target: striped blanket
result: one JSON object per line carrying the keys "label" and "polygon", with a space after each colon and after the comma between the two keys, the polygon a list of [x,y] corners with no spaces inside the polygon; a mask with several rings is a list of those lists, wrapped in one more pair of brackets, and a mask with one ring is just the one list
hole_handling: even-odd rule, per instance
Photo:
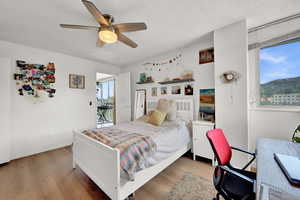
{"label": "striped blanket", "polygon": [[86,130],[82,133],[113,148],[119,149],[120,153],[120,162],[121,168],[125,171],[128,176],[129,180],[134,180],[134,174],[138,171],[145,168],[149,167],[149,164],[146,157],[152,156],[156,152],[157,148],[156,144],[154,142],[151,137],[142,135],[137,133],[130,132],[118,129],[113,127],[97,129]]}

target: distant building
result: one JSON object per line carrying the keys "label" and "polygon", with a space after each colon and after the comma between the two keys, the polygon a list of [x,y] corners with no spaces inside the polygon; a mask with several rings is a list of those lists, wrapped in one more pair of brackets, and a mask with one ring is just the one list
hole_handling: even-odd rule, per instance
{"label": "distant building", "polygon": [[300,94],[298,93],[294,93],[290,94],[277,94],[273,95],[270,99],[270,102],[273,104],[281,104],[290,105],[299,104],[300,102]]}

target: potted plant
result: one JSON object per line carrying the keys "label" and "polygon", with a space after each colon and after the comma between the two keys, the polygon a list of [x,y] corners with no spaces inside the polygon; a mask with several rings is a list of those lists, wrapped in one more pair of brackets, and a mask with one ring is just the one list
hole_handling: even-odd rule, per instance
{"label": "potted plant", "polygon": [[293,143],[294,142],[300,143],[300,137],[297,137],[296,135],[299,131],[300,133],[300,125],[297,125],[299,126],[295,129],[292,139]]}

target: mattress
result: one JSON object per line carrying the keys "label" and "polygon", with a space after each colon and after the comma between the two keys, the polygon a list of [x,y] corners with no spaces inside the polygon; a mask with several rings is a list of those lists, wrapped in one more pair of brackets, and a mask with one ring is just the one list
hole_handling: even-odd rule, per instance
{"label": "mattress", "polygon": [[[116,128],[127,131],[134,132],[147,136],[150,136],[157,145],[157,149],[156,153],[152,156],[147,158],[147,162],[151,164],[147,167],[149,167],[159,163],[170,156],[177,151],[184,147],[191,144],[191,129],[190,124],[183,120],[179,120],[172,121],[166,121],[160,126],[155,126],[145,122],[139,120],[127,123],[116,125]],[[122,185],[129,181],[127,175],[121,170],[121,185]]]}

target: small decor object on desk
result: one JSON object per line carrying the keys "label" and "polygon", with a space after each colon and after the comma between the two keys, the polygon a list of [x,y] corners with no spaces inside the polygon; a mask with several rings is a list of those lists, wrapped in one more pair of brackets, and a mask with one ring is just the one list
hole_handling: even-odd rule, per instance
{"label": "small decor object on desk", "polygon": [[296,136],[296,134],[300,132],[300,125],[297,125],[299,126],[295,129],[292,139],[293,143],[294,142],[300,143],[300,137]]}
{"label": "small decor object on desk", "polygon": [[69,88],[80,89],[85,89],[85,77],[86,76],[82,75],[69,74]]}
{"label": "small decor object on desk", "polygon": [[151,88],[151,96],[157,96],[157,88],[155,87],[156,88]]}
{"label": "small decor object on desk", "polygon": [[166,95],[167,93],[167,87],[161,87],[161,95]]}
{"label": "small decor object on desk", "polygon": [[207,63],[214,62],[214,49],[212,48],[208,49],[206,49],[199,52],[199,64],[203,64]]}
{"label": "small decor object on desk", "polygon": [[193,95],[193,89],[192,85],[189,84],[185,86],[185,95]]}
{"label": "small decor object on desk", "polygon": [[209,121],[214,122],[215,120],[215,90],[213,89],[200,89],[200,103],[199,116],[201,120]]}
{"label": "small decor object on desk", "polygon": [[50,98],[54,97],[54,93],[57,91],[53,88],[53,84],[55,83],[55,67],[54,63],[49,63],[45,66],[41,64],[29,64],[24,61],[18,60],[16,62],[17,67],[17,71],[14,75],[14,80],[16,80],[17,90],[19,94],[19,95],[23,96],[25,94],[29,95],[27,96],[32,96],[36,98],[40,97],[40,92],[44,91],[45,92],[47,93]]}
{"label": "small decor object on desk", "polygon": [[179,86],[172,86],[172,94],[181,94],[181,87]]}

